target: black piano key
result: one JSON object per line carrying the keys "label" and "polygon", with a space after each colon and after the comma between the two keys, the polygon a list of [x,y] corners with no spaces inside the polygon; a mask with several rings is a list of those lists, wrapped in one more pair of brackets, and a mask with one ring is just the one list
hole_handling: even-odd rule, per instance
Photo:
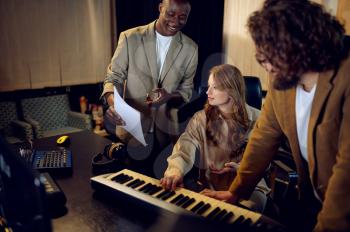
{"label": "black piano key", "polygon": [[128,187],[133,188],[135,187],[133,186],[139,186],[139,183],[143,181],[139,179],[135,179],[135,180],[130,182],[130,183],[127,184]]}
{"label": "black piano key", "polygon": [[154,195],[154,194],[159,192],[159,191],[163,189],[162,187],[158,186],[157,185],[154,189],[149,192],[150,195]]}
{"label": "black piano key", "polygon": [[125,186],[129,187],[133,186],[131,185],[137,184],[140,180],[141,179],[136,179],[132,181]]}
{"label": "black piano key", "polygon": [[203,203],[205,202],[201,201],[195,205],[191,210],[191,211],[195,213],[198,209],[199,211],[199,207],[200,208],[205,204]]}
{"label": "black piano key", "polygon": [[215,208],[215,209],[210,212],[207,216],[208,220],[209,219],[213,218],[216,214],[220,212],[222,210],[218,207]]}
{"label": "black piano key", "polygon": [[112,180],[118,183],[121,183],[129,178],[129,176],[124,174],[123,174],[119,176],[118,174],[118,178],[113,178]]}
{"label": "black piano key", "polygon": [[185,195],[181,194],[175,197],[175,198],[170,201],[170,203],[176,204],[175,203],[180,200],[184,197],[184,196]]}
{"label": "black piano key", "polygon": [[215,220],[220,221],[223,217],[223,216],[227,214],[227,212],[225,209],[221,211],[212,219]]}
{"label": "black piano key", "polygon": [[142,180],[141,181],[131,186],[130,187],[134,189],[144,184],[146,182]]}
{"label": "black piano key", "polygon": [[114,181],[120,183],[120,181],[125,180],[128,176],[124,174],[122,174],[117,176],[111,179]]}
{"label": "black piano key", "polygon": [[153,189],[155,187],[157,187],[155,185],[151,184],[147,186],[145,186],[145,187],[143,190],[139,190],[145,193],[147,193]]}
{"label": "black piano key", "polygon": [[235,225],[240,226],[243,222],[245,218],[241,215],[232,223]]}
{"label": "black piano key", "polygon": [[225,222],[229,222],[230,219],[231,221],[231,219],[234,215],[234,213],[232,212],[230,212],[226,214],[221,220],[221,221]]}
{"label": "black piano key", "polygon": [[150,195],[151,195],[158,190],[158,186],[154,185],[153,185],[146,191],[144,192],[147,193]]}
{"label": "black piano key", "polygon": [[194,198],[190,198],[189,200],[184,203],[181,207],[183,208],[187,208],[189,206],[196,201],[195,200]]}
{"label": "black piano key", "polygon": [[121,184],[123,184],[133,179],[133,177],[129,176],[125,176],[127,177],[119,182]]}
{"label": "black piano key", "polygon": [[147,193],[152,187],[153,185],[149,183],[148,184],[138,190],[141,192]]}
{"label": "black piano key", "polygon": [[197,211],[197,214],[201,215],[208,210],[211,206],[208,202],[207,204],[206,204]]}
{"label": "black piano key", "polygon": [[119,182],[120,182],[128,178],[129,176],[125,174],[120,178]]}
{"label": "black piano key", "polygon": [[169,193],[164,195],[161,199],[163,200],[167,200],[168,199],[176,194],[175,191],[173,191],[169,192]]}
{"label": "black piano key", "polygon": [[156,196],[156,198],[162,198],[165,194],[170,193],[170,190],[163,189],[165,190],[163,191]]}
{"label": "black piano key", "polygon": [[126,176],[122,173],[120,174],[119,174],[111,179],[113,181],[117,182],[121,179],[125,177]]}
{"label": "black piano key", "polygon": [[176,203],[177,206],[181,206],[183,204],[188,200],[191,199],[187,196],[186,196],[177,202]]}
{"label": "black piano key", "polygon": [[152,184],[148,183],[147,184],[140,188],[139,191],[143,191],[148,188],[148,187]]}

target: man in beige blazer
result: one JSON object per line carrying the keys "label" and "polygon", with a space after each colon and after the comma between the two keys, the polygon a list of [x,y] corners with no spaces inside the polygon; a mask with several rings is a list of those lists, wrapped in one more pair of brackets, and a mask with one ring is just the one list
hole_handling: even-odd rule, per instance
{"label": "man in beige blazer", "polygon": [[347,56],[349,51],[344,52],[344,29],[339,22],[319,5],[308,1],[275,1],[267,0],[261,10],[254,12],[248,21],[248,27],[256,46],[257,53],[256,58],[271,75],[271,86],[269,90],[261,113],[249,141],[236,177],[229,190],[220,192],[207,191],[203,193],[209,196],[235,203],[238,199],[248,198],[255,186],[274,157],[284,136],[288,139],[296,166],[298,174],[298,182],[300,210],[290,219],[292,227],[291,231],[350,231],[350,60]]}
{"label": "man in beige blazer", "polygon": [[[163,0],[159,5],[160,14],[157,20],[147,25],[130,29],[121,33],[119,38],[118,45],[108,69],[106,78],[104,82],[104,87],[102,95],[107,101],[110,107],[106,113],[106,125],[114,130],[117,126],[116,135],[125,142],[128,142],[131,136],[121,127],[124,123],[123,119],[116,113],[113,107],[114,102],[113,97],[113,86],[115,86],[128,104],[134,108],[141,112],[141,119],[143,131],[145,133],[154,131],[156,135],[156,142],[160,151],[169,141],[170,136],[178,136],[178,126],[176,108],[174,108],[175,103],[188,102],[191,98],[193,86],[193,79],[195,74],[198,61],[198,45],[180,31],[185,25],[191,9],[189,2],[186,0]],[[146,99],[151,92],[152,98]]]}

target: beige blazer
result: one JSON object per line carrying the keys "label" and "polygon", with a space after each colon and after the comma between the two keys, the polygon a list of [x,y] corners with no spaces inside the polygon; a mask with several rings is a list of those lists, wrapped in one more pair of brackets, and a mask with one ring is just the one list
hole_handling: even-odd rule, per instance
{"label": "beige blazer", "polygon": [[[177,114],[168,109],[165,104],[157,110],[151,110],[145,103],[147,93],[154,89],[158,86],[163,88],[170,93],[177,92],[181,94],[185,102],[189,101],[192,95],[193,83],[198,61],[198,45],[180,31],[173,38],[166,56],[161,74],[159,79],[156,57],[156,46],[155,21],[147,25],[130,29],[121,33],[119,38],[118,45],[107,71],[107,76],[105,80],[102,96],[108,92],[113,92],[113,86],[116,86],[120,94],[123,94],[127,103],[138,110],[142,113],[142,124],[144,132],[148,131],[152,125],[152,116],[158,128],[170,133],[172,132],[167,130],[177,130]],[[116,134],[122,138],[125,131],[119,130]]]}
{"label": "beige blazer", "polygon": [[[259,118],[252,133],[243,157],[237,176],[229,190],[238,196],[247,198],[269,164],[277,150],[282,136],[285,135],[289,141],[299,177],[299,187],[303,191],[303,183],[309,178],[315,190],[320,197],[323,203],[322,209],[318,215],[318,220],[315,231],[350,231],[350,60],[346,59],[341,65],[338,71],[328,71],[320,74],[312,106],[308,130],[308,167],[304,168],[298,142],[296,126],[295,99],[296,92],[295,88],[284,91],[269,90]],[[309,170],[309,176],[305,173],[305,168]],[[258,177],[253,173],[259,173]]]}

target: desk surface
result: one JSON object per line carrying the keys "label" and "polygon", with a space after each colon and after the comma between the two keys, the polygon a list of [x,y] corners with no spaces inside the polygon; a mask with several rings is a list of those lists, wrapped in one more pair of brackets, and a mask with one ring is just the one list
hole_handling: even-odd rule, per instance
{"label": "desk surface", "polygon": [[[213,231],[217,230],[224,231],[231,231],[232,227],[224,229],[224,224],[210,224],[210,221],[204,220],[183,215],[178,216],[170,215],[164,212],[156,214],[148,211],[142,207],[133,207],[131,202],[126,199],[119,199],[107,197],[98,192],[94,192],[90,185],[90,179],[93,175],[91,162],[94,155],[102,152],[105,146],[111,142],[111,141],[90,131],[83,131],[69,134],[71,141],[69,148],[72,152],[73,160],[73,174],[68,177],[55,178],[58,184],[66,195],[67,200],[65,212],[62,214],[52,219],[53,232],[62,231],[66,232],[75,231],[82,231],[87,232],[94,231],[123,231],[127,232],[132,231],[191,231],[196,230],[203,231]],[[52,137],[34,140],[34,149],[48,150],[57,148],[56,141],[59,136]],[[141,164],[146,165],[142,160]]]}
{"label": "desk surface", "polygon": [[[144,231],[146,227],[145,224],[139,222],[137,218],[133,219],[125,210],[110,202],[105,200],[96,198],[93,190],[90,185],[90,178],[92,175],[92,168],[91,161],[93,156],[98,153],[103,151],[104,147],[112,141],[95,134],[89,131],[80,132],[69,134],[72,142],[68,148],[72,151],[73,161],[73,173],[70,177],[56,178],[58,184],[66,195],[67,199],[66,207],[68,211],[63,215],[52,220],[53,231],[82,231],[86,232],[91,231]],[[56,149],[56,140],[59,136],[52,137],[34,140],[34,149]]]}

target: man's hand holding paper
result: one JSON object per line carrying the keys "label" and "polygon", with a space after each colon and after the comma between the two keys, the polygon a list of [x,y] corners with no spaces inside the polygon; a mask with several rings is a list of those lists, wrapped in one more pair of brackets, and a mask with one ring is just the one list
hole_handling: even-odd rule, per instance
{"label": "man's hand holding paper", "polygon": [[115,111],[114,106],[109,106],[109,108],[107,109],[105,117],[106,117],[106,120],[115,124],[114,127],[117,126],[125,126],[126,124],[125,122],[119,114]]}
{"label": "man's hand holding paper", "polygon": [[125,125],[125,122],[117,112],[115,111],[114,106],[114,95],[113,93],[109,93],[105,96],[108,103],[109,107],[104,115],[104,125],[108,132],[113,133],[117,132],[116,131],[116,126],[121,126]]}
{"label": "man's hand holding paper", "polygon": [[110,106],[105,115],[106,122],[106,126],[107,130],[111,131],[115,131],[116,126],[119,126],[123,128],[127,131],[136,139],[145,146],[147,145],[142,131],[141,121],[141,117],[140,112],[129,106],[122,98],[119,94],[115,87],[114,89],[114,98],[112,103],[109,98],[109,104],[111,103],[115,104],[112,106]]}

